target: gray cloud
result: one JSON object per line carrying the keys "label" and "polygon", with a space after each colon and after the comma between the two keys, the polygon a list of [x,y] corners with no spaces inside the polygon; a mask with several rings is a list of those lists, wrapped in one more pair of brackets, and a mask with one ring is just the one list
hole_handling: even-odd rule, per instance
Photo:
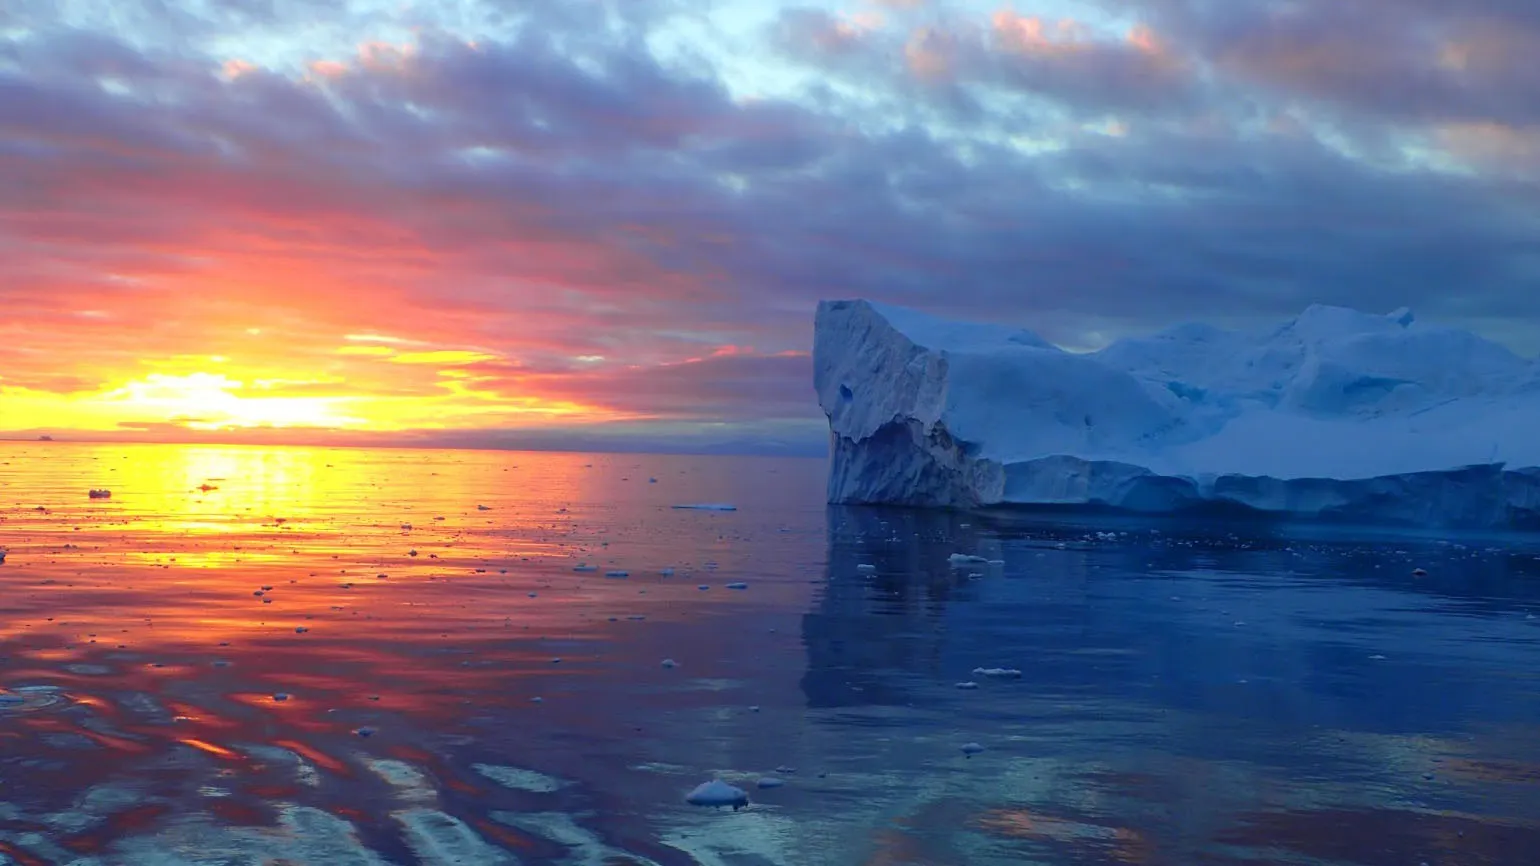
{"label": "gray cloud", "polygon": [[[173,40],[144,23],[90,30],[51,19],[40,2],[7,8],[34,33],[0,47],[0,243],[56,264],[162,256],[166,270],[188,267],[161,242],[225,225],[272,240],[274,251],[366,281],[384,311],[416,307],[507,352],[604,354],[617,364],[587,387],[627,408],[737,421],[803,420],[812,409],[804,361],[744,359],[686,368],[659,364],[711,344],[752,345],[769,354],[808,346],[812,305],[819,297],[856,295],[1035,326],[1069,341],[1207,316],[1235,321],[1282,316],[1318,300],[1381,310],[1409,303],[1426,317],[1479,323],[1539,316],[1540,149],[1529,150],[1540,83],[1514,65],[1539,19],[1531,4],[1307,3],[1286,19],[1257,12],[1259,5],[1144,0],[1148,33],[1033,32],[937,11],[918,32],[896,17],[882,29],[849,28],[819,9],[788,10],[764,34],[765,57],[817,70],[820,78],[799,93],[745,100],[709,65],[680,66],[652,54],[645,36],[691,12],[675,4],[530,4],[534,27],[503,26],[471,45],[446,23],[420,30],[409,48],[378,46],[310,70],[220,70],[227,57],[172,50]],[[239,23],[274,28],[300,7],[288,2],[226,1],[205,15],[152,26],[208,38]],[[0,301],[82,289],[42,281],[40,263],[0,265],[30,281],[0,286]],[[319,300],[277,285],[265,301],[311,315]],[[1491,49],[1440,60],[1428,32]],[[382,312],[352,304],[361,326],[389,328]],[[1540,335],[1510,331],[1502,336],[1534,350]],[[337,15],[329,4],[301,4],[309,16]]]}

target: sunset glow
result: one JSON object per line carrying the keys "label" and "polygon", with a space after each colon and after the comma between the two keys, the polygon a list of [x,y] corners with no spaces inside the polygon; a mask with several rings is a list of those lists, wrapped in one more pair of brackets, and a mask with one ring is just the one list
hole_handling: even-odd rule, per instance
{"label": "sunset glow", "polygon": [[1533,278],[1533,191],[1540,176],[1540,119],[1522,73],[1540,40],[1540,20],[1517,3],[1485,16],[1374,3],[1359,15],[1326,0],[1277,4],[1125,3],[853,0],[804,4],[506,4],[214,3],[196,14],[159,4],[21,0],[0,5],[0,437],[481,444],[611,441],[820,451],[826,432],[810,390],[810,318],[818,298],[859,296],[1025,325],[1076,348],[1184,320],[1273,321],[1316,301],[1383,311],[1408,305],[1424,320],[1468,327],[1530,353],[1540,348]]}

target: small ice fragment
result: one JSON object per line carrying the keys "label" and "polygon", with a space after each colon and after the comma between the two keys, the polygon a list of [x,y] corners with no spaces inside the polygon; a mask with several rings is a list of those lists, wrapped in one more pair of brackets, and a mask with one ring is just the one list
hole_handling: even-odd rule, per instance
{"label": "small ice fragment", "polygon": [[370,737],[376,733],[376,729],[369,726],[362,726],[355,731],[356,735],[363,738],[367,738]]}
{"label": "small ice fragment", "polygon": [[660,575],[665,577],[669,577],[675,575],[675,569],[671,567],[666,567],[660,570]]}
{"label": "small ice fragment", "polygon": [[90,489],[88,492],[88,498],[93,499],[106,499],[111,498],[112,494],[110,490],[106,489]]}
{"label": "small ice fragment", "polygon": [[573,572],[596,572],[598,567],[586,564],[579,564],[573,568]]}
{"label": "small ice fragment", "polygon": [[760,778],[757,782],[757,787],[763,789],[784,787],[784,780],[772,777]]}
{"label": "small ice fragment", "polygon": [[1375,654],[1368,657],[1372,660],[1385,660],[1387,657],[1381,654]]}
{"label": "small ice fragment", "polygon": [[648,483],[653,484],[657,483],[657,479],[654,477],[649,477],[648,479]]}
{"label": "small ice fragment", "polygon": [[661,663],[662,667],[669,669],[677,668],[678,663],[672,659],[664,659]]}
{"label": "small ice fragment", "polygon": [[775,772],[783,774],[796,774],[796,768],[784,765],[776,767]]}
{"label": "small ice fragment", "polygon": [[290,694],[279,692],[272,695],[272,699],[276,702],[284,702],[290,699]]}
{"label": "small ice fragment", "polygon": [[302,634],[309,631],[308,627],[299,626],[294,629],[297,634]]}
{"label": "small ice fragment", "polygon": [[725,588],[737,590],[743,590],[747,589],[747,583],[742,582],[726,583]]}
{"label": "small ice fragment", "polygon": [[536,696],[531,698],[531,703],[543,703],[543,697]]}
{"label": "small ice fragment", "polygon": [[1412,574],[1413,576],[1420,577],[1427,576],[1428,572],[1424,569],[1419,567],[1413,569]]}
{"label": "small ice fragment", "polygon": [[865,573],[874,573],[878,570],[874,564],[862,563],[856,566],[858,572]]}
{"label": "small ice fragment", "polygon": [[605,577],[610,578],[625,578],[629,577],[629,572],[622,570],[612,570],[605,573]]}
{"label": "small ice fragment", "polygon": [[710,589],[709,585],[702,584],[698,586],[698,590],[705,591]]}
{"label": "small ice fragment", "polygon": [[491,510],[489,506],[485,506],[484,504],[478,504],[476,508],[480,511],[486,511]]}
{"label": "small ice fragment", "polygon": [[686,802],[692,805],[713,807],[730,806],[736,811],[749,805],[747,794],[742,790],[719,780],[714,780],[699,785],[687,795]]}
{"label": "small ice fragment", "polygon": [[737,510],[736,506],[724,503],[693,503],[691,504],[677,504],[672,506],[673,509],[684,510],[692,510],[715,511],[731,512]]}
{"label": "small ice fragment", "polygon": [[975,742],[971,742],[965,744],[960,747],[965,756],[970,757],[985,751],[985,747]]}
{"label": "small ice fragment", "polygon": [[948,562],[955,567],[959,567],[966,564],[985,563],[989,561],[983,557],[959,553],[955,553],[948,557]]}
{"label": "small ice fragment", "polygon": [[756,705],[752,705],[748,708],[750,712],[757,713],[761,710],[760,706]]}
{"label": "small ice fragment", "polygon": [[1003,668],[980,668],[973,669],[972,673],[977,676],[997,678],[1022,678],[1022,671],[1017,669]]}
{"label": "small ice fragment", "polygon": [[977,682],[968,681],[966,682],[960,682],[956,683],[956,688],[963,690],[976,690],[978,686]]}
{"label": "small ice fragment", "polygon": [[1005,560],[1001,559],[991,559],[987,561],[987,564],[993,567],[1001,567],[1005,565]]}

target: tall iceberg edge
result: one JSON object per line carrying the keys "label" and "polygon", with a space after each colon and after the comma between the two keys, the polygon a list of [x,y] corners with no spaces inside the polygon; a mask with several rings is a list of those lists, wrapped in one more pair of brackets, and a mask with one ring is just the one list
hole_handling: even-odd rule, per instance
{"label": "tall iceberg edge", "polygon": [[1384,316],[1319,305],[1276,327],[1239,332],[1193,323],[1089,353],[1066,352],[1027,330],[950,321],[863,300],[821,302],[815,324],[815,387],[831,427],[830,502],[965,508],[996,505],[1090,506],[1153,513],[1230,509],[1291,517],[1455,527],[1540,528],[1540,363],[1468,332],[1422,325],[1405,309]]}

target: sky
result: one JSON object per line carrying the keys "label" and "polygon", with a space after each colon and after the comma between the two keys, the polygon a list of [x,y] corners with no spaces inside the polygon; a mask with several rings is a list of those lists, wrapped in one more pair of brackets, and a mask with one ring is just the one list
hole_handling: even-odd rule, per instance
{"label": "sky", "polygon": [[811,389],[811,318],[818,299],[861,297],[1030,327],[1068,348],[1086,348],[1194,318],[1238,326],[1283,319],[1318,301],[1376,311],[1411,306],[1422,320],[1475,329],[1529,355],[1540,350],[1540,13],[1535,0],[1051,0],[1006,4],[968,0],[863,0],[785,5],[763,0],[7,0],[0,4],[0,434],[140,439],[821,452],[827,435]]}

